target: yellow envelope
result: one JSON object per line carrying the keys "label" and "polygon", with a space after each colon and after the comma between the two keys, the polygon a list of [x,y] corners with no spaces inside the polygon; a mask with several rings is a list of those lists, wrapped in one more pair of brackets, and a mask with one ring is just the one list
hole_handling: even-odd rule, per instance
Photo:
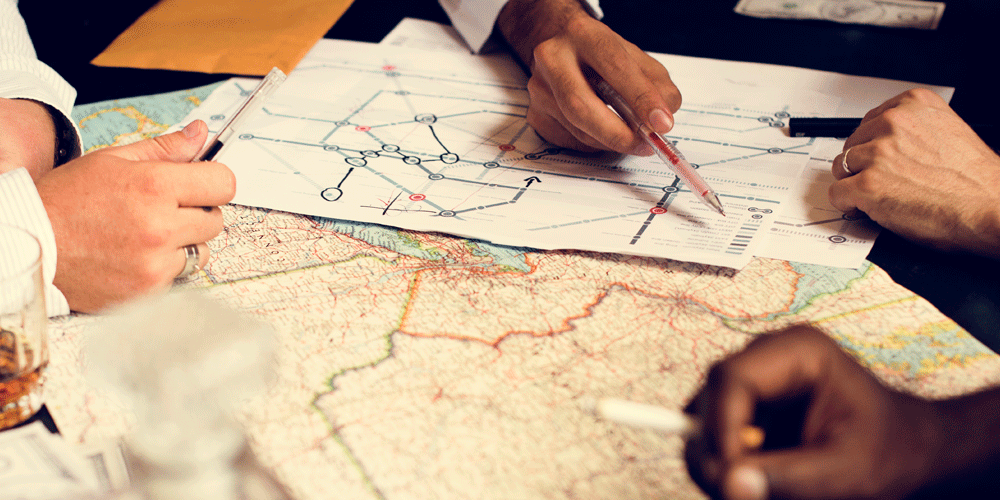
{"label": "yellow envelope", "polygon": [[333,25],[349,7],[353,0],[161,0],[118,37],[91,62],[99,66],[125,67],[264,76],[274,65],[289,73],[298,62]]}

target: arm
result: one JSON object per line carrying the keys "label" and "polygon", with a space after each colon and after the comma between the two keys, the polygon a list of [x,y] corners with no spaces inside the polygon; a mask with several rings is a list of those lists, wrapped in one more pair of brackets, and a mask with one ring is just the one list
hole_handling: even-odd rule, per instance
{"label": "arm", "polygon": [[[72,122],[68,118],[75,96],[75,90],[50,68],[37,60],[28,32],[13,0],[0,0],[0,173],[23,167],[36,179],[52,168],[55,163],[64,161],[79,155],[80,151],[79,137]],[[57,161],[59,152],[63,153]]]}
{"label": "arm", "polygon": [[[709,493],[725,499],[762,499],[770,497],[797,499],[874,498],[901,498],[938,491],[955,491],[970,478],[1000,468],[1000,442],[995,431],[1000,422],[1000,391],[994,390],[946,401],[932,402],[887,389],[820,331],[803,326],[754,339],[746,349],[712,368],[706,385],[695,401],[705,419],[706,431],[702,439],[688,443],[687,456],[692,477]],[[794,397],[808,401],[803,420],[797,424],[799,443],[788,448],[758,450],[744,449],[737,431],[752,422],[763,406]],[[1000,490],[1000,484],[991,484],[992,496]]]}
{"label": "arm", "polygon": [[[845,149],[833,162],[833,174],[838,179],[829,190],[831,204],[843,211],[860,210],[886,228],[914,241],[944,250],[970,252],[1000,259],[1000,158],[951,109],[943,99],[928,90],[914,89],[893,98],[868,113],[857,130],[846,140]],[[842,167],[846,160],[851,174]]]}
{"label": "arm", "polygon": [[531,73],[528,85],[530,103],[527,115],[528,122],[543,138],[559,146],[588,151],[604,150],[647,155],[653,153],[594,93],[584,76],[584,70],[592,70],[615,88],[657,132],[666,133],[673,127],[673,114],[680,107],[680,95],[663,66],[634,45],[626,41],[594,17],[601,14],[596,1],[562,0],[440,0],[456,28],[475,49],[482,45],[493,26],[494,17],[496,27]]}
{"label": "arm", "polygon": [[528,121],[541,136],[559,146],[583,150],[609,150],[617,152],[648,155],[652,153],[626,124],[601,101],[591,88],[584,75],[584,70],[591,70],[606,81],[622,95],[639,117],[660,133],[667,133],[673,126],[673,115],[680,107],[680,95],[663,66],[590,15],[578,0],[510,0],[503,8],[497,21],[499,30],[531,72],[528,87],[531,101],[527,115]]}

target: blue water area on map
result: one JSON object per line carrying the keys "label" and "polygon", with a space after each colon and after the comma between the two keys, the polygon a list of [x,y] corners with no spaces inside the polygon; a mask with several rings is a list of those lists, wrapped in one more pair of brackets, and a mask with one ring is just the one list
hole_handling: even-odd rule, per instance
{"label": "blue water area on map", "polygon": [[[439,249],[424,246],[418,241],[409,236],[410,232],[375,224],[349,221],[329,218],[313,217],[313,219],[325,229],[341,233],[366,242],[404,255],[427,260],[440,260],[448,258]],[[526,248],[495,245],[484,241],[468,240],[473,254],[482,257],[490,257],[495,265],[527,272],[531,270],[525,258]]]}
{"label": "blue water area on map", "polygon": [[949,361],[959,365],[992,353],[990,350],[956,324],[949,322],[925,326],[925,330],[916,335],[910,334],[905,336],[895,335],[889,336],[892,332],[884,332],[889,338],[889,345],[885,347],[857,342],[849,338],[837,336],[836,340],[849,351],[859,356],[868,363],[884,364],[898,370],[906,368],[906,373],[912,377],[931,368],[923,364],[928,361],[932,366],[938,366]]}
{"label": "blue water area on map", "polygon": [[857,269],[845,269],[812,264],[789,262],[793,270],[802,275],[799,279],[796,288],[796,292],[793,302],[789,308],[792,313],[796,312],[807,306],[810,302],[823,295],[837,293],[846,289],[852,281],[861,278],[869,269],[871,264],[867,262],[861,267]]}
{"label": "blue water area on map", "polygon": [[111,144],[116,136],[136,131],[139,125],[134,118],[110,110],[117,108],[134,108],[154,122],[168,127],[180,122],[195,108],[196,104],[207,98],[221,82],[188,90],[98,102],[74,107],[71,114],[73,120],[79,125],[82,119],[94,116],[81,126],[81,137],[85,151],[95,146]]}

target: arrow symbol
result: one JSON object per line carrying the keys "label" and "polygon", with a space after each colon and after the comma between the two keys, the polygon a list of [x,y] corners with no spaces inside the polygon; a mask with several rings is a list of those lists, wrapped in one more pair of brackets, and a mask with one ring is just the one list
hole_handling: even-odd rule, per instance
{"label": "arrow symbol", "polygon": [[527,183],[526,187],[530,187],[530,185],[534,182],[543,182],[538,177],[534,176],[524,179]]}

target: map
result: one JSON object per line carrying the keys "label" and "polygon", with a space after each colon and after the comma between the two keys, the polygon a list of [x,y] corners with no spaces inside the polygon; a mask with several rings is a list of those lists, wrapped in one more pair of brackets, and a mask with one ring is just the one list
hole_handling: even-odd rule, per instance
{"label": "map", "polygon": [[[1000,358],[923,300],[897,284],[875,265],[842,269],[757,257],[741,270],[614,253],[532,250],[443,235],[230,204],[223,208],[226,230],[210,243],[213,260],[187,285],[274,326],[280,336],[279,377],[261,405],[248,408],[242,416],[256,453],[300,499],[436,499],[705,498],[685,473],[679,438],[602,422],[579,409],[581,400],[613,396],[680,409],[697,389],[710,365],[756,336],[808,321],[828,333],[889,385],[929,397],[947,397],[1000,382]],[[46,384],[47,404],[66,439],[74,443],[99,443],[120,438],[130,427],[130,417],[118,402],[87,385],[81,349],[98,316],[70,316],[52,321],[51,361]],[[88,150],[150,138],[176,124],[219,86],[82,106],[73,111]]]}

